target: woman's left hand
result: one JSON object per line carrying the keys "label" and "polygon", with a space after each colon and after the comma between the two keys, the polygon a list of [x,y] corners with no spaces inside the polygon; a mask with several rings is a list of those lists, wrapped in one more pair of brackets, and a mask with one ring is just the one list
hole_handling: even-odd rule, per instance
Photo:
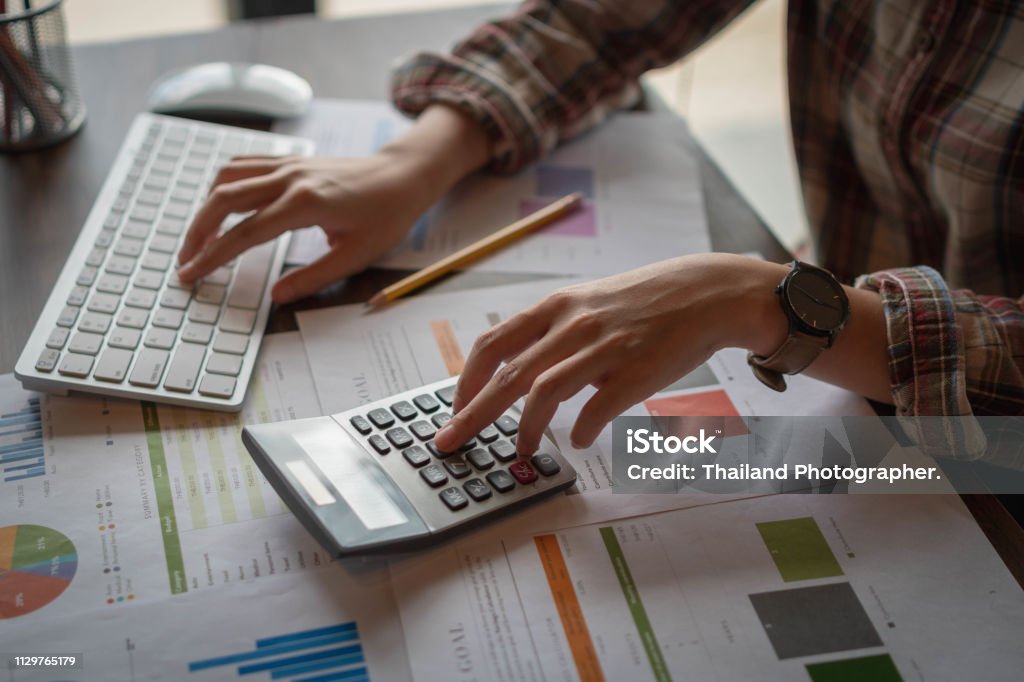
{"label": "woman's left hand", "polygon": [[475,343],[458,383],[454,404],[456,414],[434,439],[441,450],[455,450],[498,417],[520,397],[527,395],[516,443],[520,454],[534,453],[559,404],[591,384],[598,389],[581,410],[571,434],[572,447],[588,447],[612,418],[694,369],[722,347],[738,346],[769,354],[781,343],[786,333],[785,317],[771,291],[787,272],[787,267],[731,254],[705,254],[672,259],[601,280],[565,288],[482,334]]}

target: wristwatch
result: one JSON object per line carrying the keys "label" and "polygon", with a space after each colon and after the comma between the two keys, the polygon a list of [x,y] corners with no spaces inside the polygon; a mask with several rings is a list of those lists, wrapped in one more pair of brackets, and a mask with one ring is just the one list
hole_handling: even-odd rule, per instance
{"label": "wristwatch", "polygon": [[849,319],[850,305],[842,285],[828,270],[794,260],[790,271],[774,291],[788,320],[788,336],[779,348],[769,356],[759,356],[752,352],[748,354],[748,363],[759,380],[770,388],[780,392],[786,390],[785,374],[796,374],[806,369],[824,350],[829,349]]}

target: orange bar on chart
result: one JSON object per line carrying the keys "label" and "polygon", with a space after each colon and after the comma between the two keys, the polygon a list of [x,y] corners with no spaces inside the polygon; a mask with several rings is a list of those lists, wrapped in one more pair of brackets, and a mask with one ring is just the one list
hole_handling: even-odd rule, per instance
{"label": "orange bar on chart", "polygon": [[429,323],[437,345],[450,376],[460,375],[464,366],[465,360],[450,321],[446,320],[436,320]]}
{"label": "orange bar on chart", "polygon": [[604,682],[605,678],[576,593],[556,536],[548,534],[535,537],[535,543],[555,602],[571,653],[576,665],[580,679],[584,682]]}

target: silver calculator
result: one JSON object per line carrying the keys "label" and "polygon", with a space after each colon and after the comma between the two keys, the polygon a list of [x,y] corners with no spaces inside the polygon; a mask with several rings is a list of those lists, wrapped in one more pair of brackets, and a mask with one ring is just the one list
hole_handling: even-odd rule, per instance
{"label": "silver calculator", "polygon": [[520,411],[514,406],[455,452],[442,452],[432,442],[435,432],[448,421],[457,378],[451,378],[334,415],[245,427],[242,440],[260,469],[291,510],[322,545],[336,557],[410,550],[573,486],[577,474],[546,433],[537,452],[528,458],[517,455],[515,444]]}

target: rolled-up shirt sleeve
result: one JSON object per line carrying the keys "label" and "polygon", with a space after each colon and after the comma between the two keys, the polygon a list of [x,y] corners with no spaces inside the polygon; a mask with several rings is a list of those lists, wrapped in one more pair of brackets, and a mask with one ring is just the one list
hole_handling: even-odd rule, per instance
{"label": "rolled-up shirt sleeve", "polygon": [[672,62],[695,48],[747,7],[752,0],[539,0],[524,3],[513,15],[483,24],[446,54],[418,53],[397,67],[392,75],[392,98],[398,109],[414,116],[431,104],[444,103],[464,111],[480,122],[492,143],[492,171],[513,172],[548,153],[557,144],[590,128],[615,110],[635,103],[639,96],[638,79],[643,72]]}
{"label": "rolled-up shirt sleeve", "polygon": [[[979,295],[969,290],[951,290],[938,272],[928,266],[887,270],[860,277],[856,286],[876,291],[881,295],[887,323],[888,354],[892,395],[898,416],[933,417],[1024,416],[1024,298]],[[965,459],[982,458],[1016,468],[1024,468],[1024,453],[997,448],[995,443],[987,442],[971,419],[924,420],[916,420],[918,443],[931,453]]]}

